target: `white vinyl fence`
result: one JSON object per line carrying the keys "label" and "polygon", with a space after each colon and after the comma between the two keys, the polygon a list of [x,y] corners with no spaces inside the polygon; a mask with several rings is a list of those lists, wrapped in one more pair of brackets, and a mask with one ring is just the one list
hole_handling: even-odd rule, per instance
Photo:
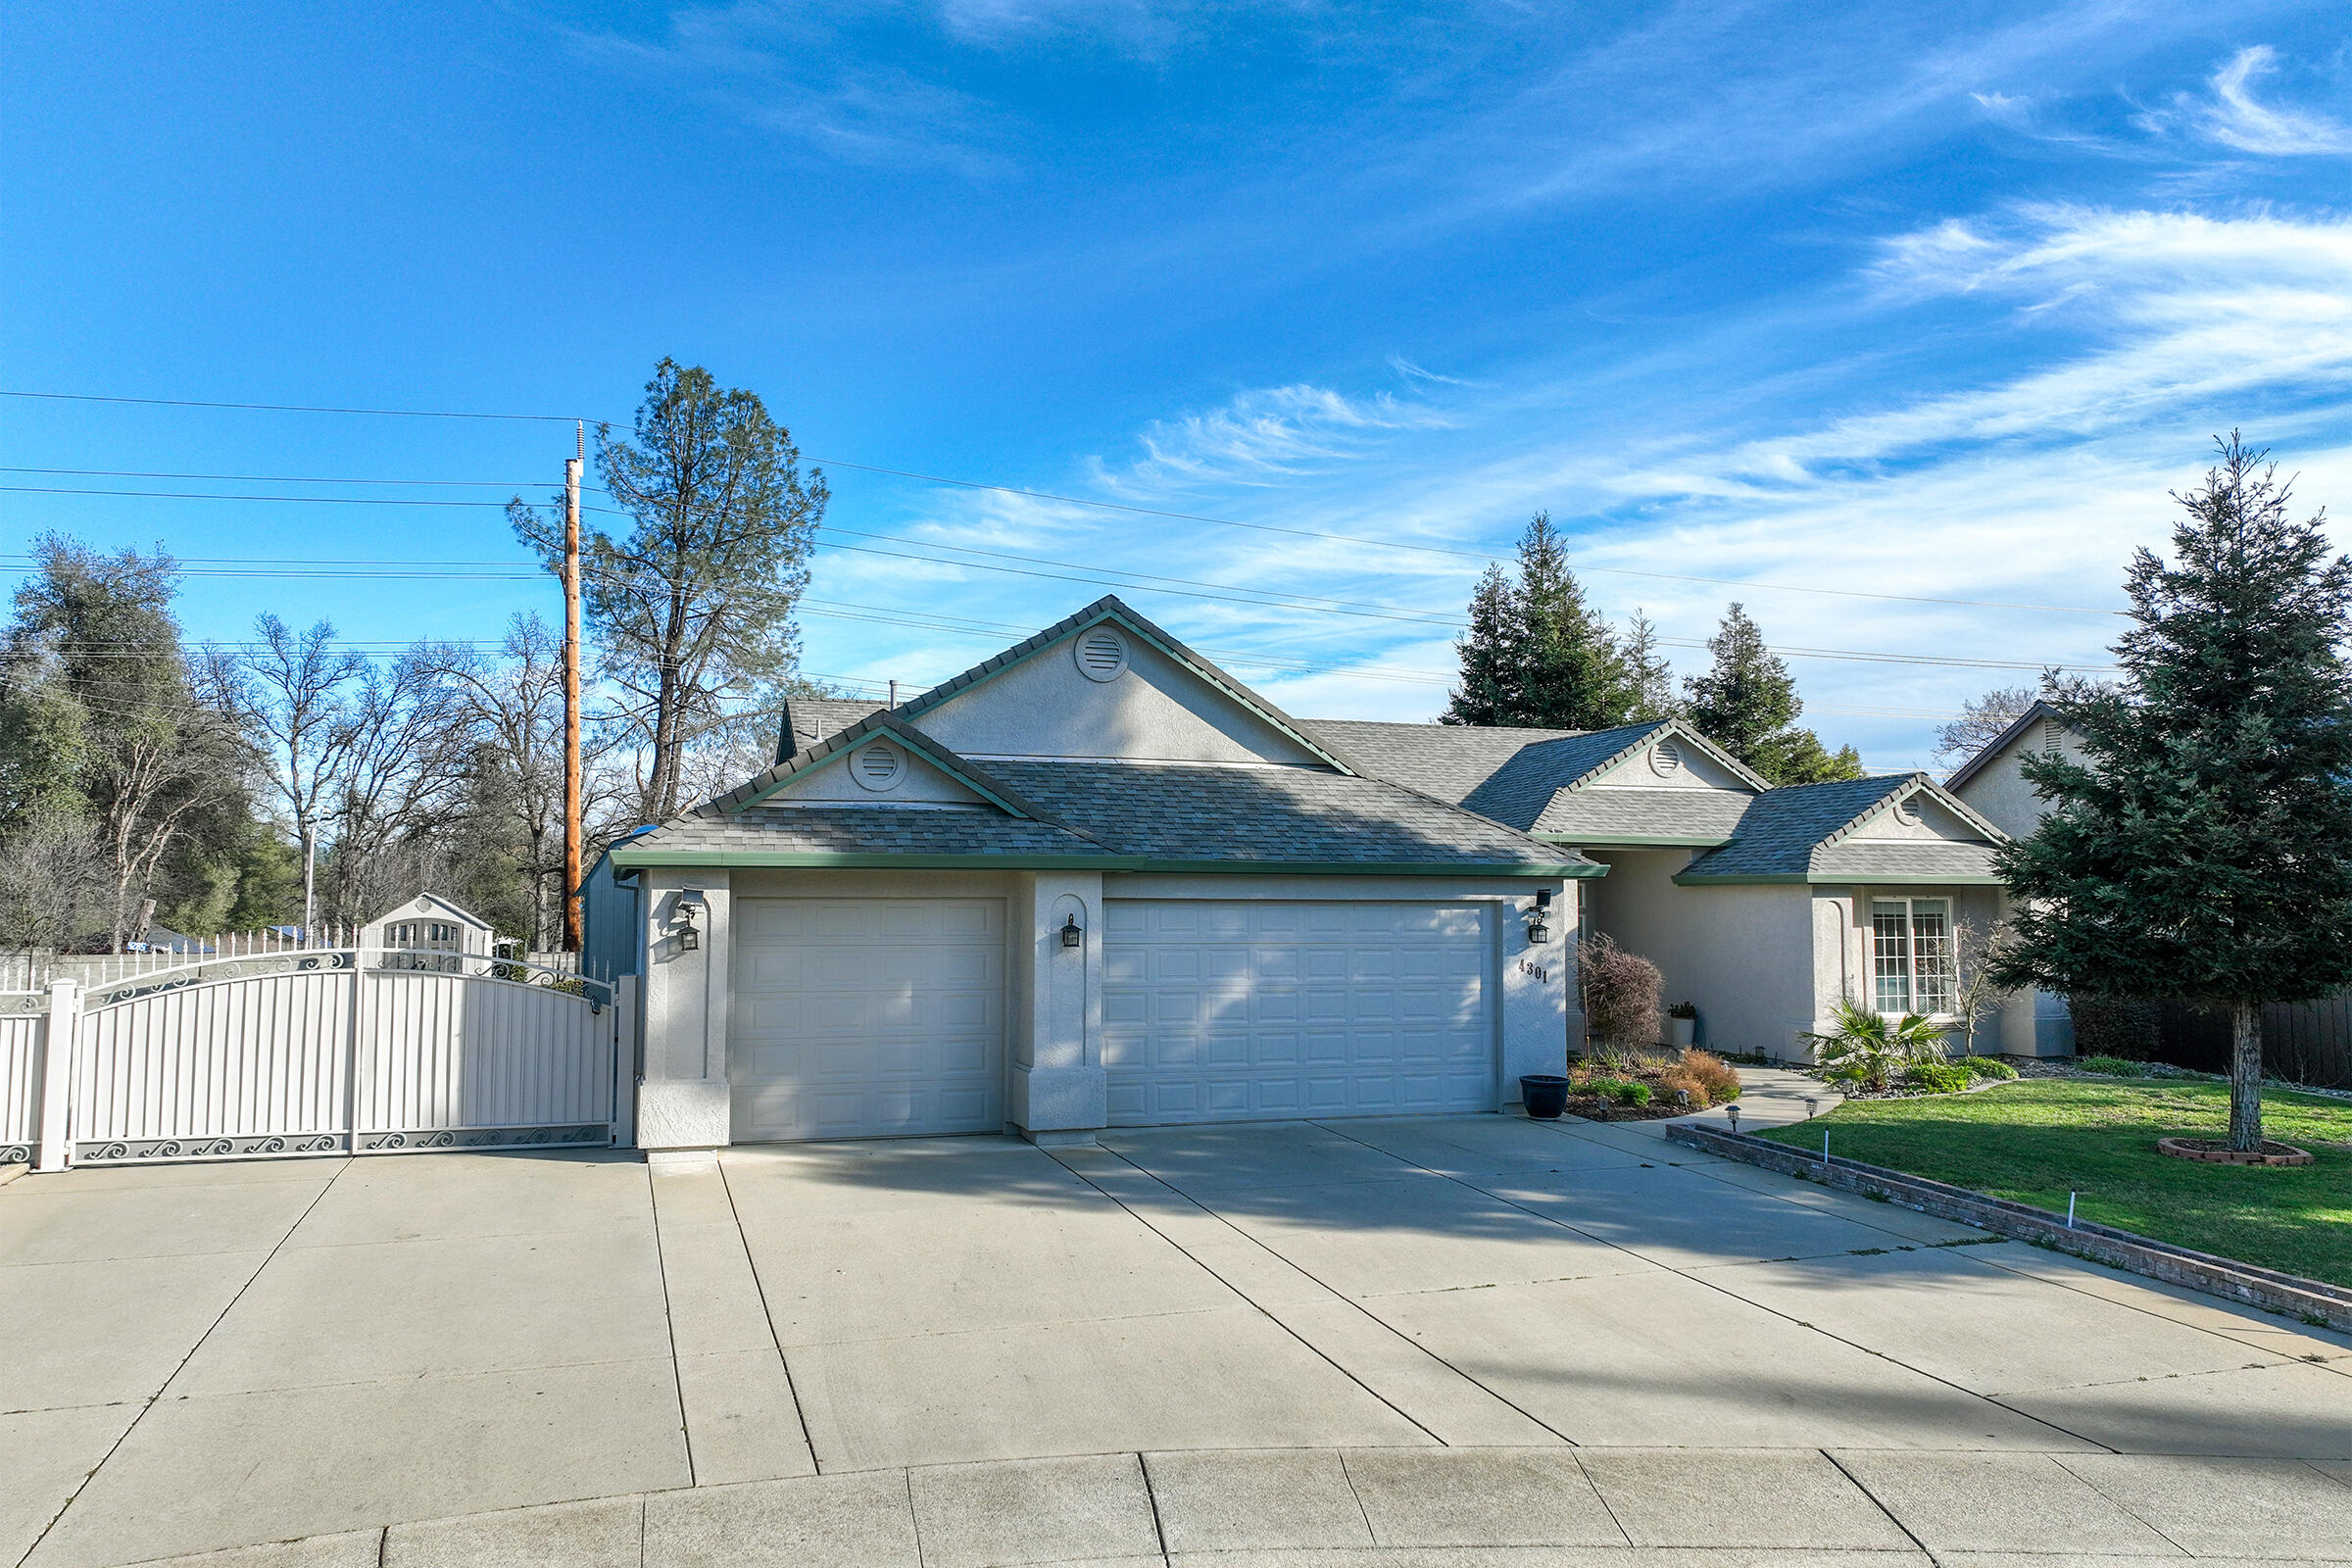
{"label": "white vinyl fence", "polygon": [[456,972],[406,967],[413,955],[346,947],[204,958],[92,987],[61,978],[42,992],[0,993],[0,1160],[28,1160],[44,1170],[85,1164],[449,1149],[600,1147],[630,1142],[635,1065],[635,980],[611,985],[512,960],[466,957]]}

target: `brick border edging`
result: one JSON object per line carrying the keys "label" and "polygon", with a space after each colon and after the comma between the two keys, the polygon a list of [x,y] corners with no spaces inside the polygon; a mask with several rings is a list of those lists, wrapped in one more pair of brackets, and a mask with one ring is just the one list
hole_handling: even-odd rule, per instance
{"label": "brick border edging", "polygon": [[1838,1157],[1827,1160],[1780,1143],[1689,1122],[1668,1127],[1666,1139],[1781,1173],[1868,1197],[1885,1199],[1902,1206],[2271,1311],[2320,1319],[2332,1329],[2352,1333],[2352,1290],[2178,1247],[2123,1230],[2082,1222],[2070,1228],[2062,1215],[1893,1170]]}

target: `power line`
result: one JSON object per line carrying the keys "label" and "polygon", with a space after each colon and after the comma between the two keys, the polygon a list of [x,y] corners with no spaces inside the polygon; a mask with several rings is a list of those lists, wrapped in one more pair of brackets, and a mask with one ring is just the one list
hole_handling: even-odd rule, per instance
{"label": "power line", "polygon": [[[1115,503],[802,454],[812,465],[1100,510],[1378,548],[1418,552],[1483,562],[1494,560],[1494,553],[1270,524]],[[1578,568],[1586,572],[1764,591],[1797,593],[1871,600],[2044,612],[2119,615],[2125,612],[2110,608],[2054,606],[1871,592],[1592,565]],[[0,396],[155,406],[399,416],[582,422],[586,416],[478,414],[438,411],[386,410],[132,398],[0,389]],[[613,421],[597,419],[600,428]]]}
{"label": "power line", "polygon": [[0,389],[0,396],[58,401],[92,402],[113,404],[270,412],[284,412],[534,422],[607,422],[578,416],[554,416],[308,406],[129,397]]}
{"label": "power line", "polygon": [[514,481],[494,481],[231,474],[169,471],[113,470],[9,466],[0,466],[0,473],[15,473],[89,477],[186,479],[230,482],[263,482],[292,484],[327,484],[408,486],[438,486],[520,489],[549,481],[538,479]]}

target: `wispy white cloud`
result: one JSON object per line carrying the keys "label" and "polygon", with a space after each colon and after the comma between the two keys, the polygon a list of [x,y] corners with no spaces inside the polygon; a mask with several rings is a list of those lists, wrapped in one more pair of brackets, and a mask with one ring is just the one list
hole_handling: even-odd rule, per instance
{"label": "wispy white cloud", "polygon": [[[890,52],[861,47],[845,34],[856,14],[796,9],[762,0],[737,0],[720,6],[686,6],[670,13],[660,34],[649,38],[614,29],[570,28],[566,36],[584,56],[656,74],[753,126],[793,139],[827,157],[858,165],[943,165],[974,177],[1002,174],[1011,163],[994,143],[1003,133],[1004,116],[997,106],[944,81],[918,76]],[[869,15],[894,9],[884,4],[867,9]]]}
{"label": "wispy white cloud", "polygon": [[2152,111],[2139,117],[2143,127],[2161,133],[2179,127],[2236,151],[2269,157],[2352,154],[2352,127],[2322,113],[2262,101],[2256,94],[2256,82],[2279,72],[2278,52],[2266,44],[2242,48],[2212,74],[2206,95],[2176,94],[2170,109]]}
{"label": "wispy white cloud", "polygon": [[1444,428],[1449,419],[1440,408],[1383,392],[1357,397],[1325,387],[1299,384],[1244,390],[1213,409],[1152,422],[1137,436],[1145,455],[1119,467],[1098,461],[1095,473],[1102,483],[1119,490],[1212,484],[1264,484],[1373,457],[1386,439],[1400,433]]}

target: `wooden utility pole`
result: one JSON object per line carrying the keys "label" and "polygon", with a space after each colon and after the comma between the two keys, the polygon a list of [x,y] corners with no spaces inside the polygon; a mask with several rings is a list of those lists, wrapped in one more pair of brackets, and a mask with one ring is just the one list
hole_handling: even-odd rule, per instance
{"label": "wooden utility pole", "polygon": [[564,844],[563,944],[565,952],[578,953],[582,947],[581,888],[583,856],[580,661],[581,617],[580,491],[584,454],[584,424],[577,429],[578,455],[565,463],[564,593],[564,633],[563,647],[564,716]]}

